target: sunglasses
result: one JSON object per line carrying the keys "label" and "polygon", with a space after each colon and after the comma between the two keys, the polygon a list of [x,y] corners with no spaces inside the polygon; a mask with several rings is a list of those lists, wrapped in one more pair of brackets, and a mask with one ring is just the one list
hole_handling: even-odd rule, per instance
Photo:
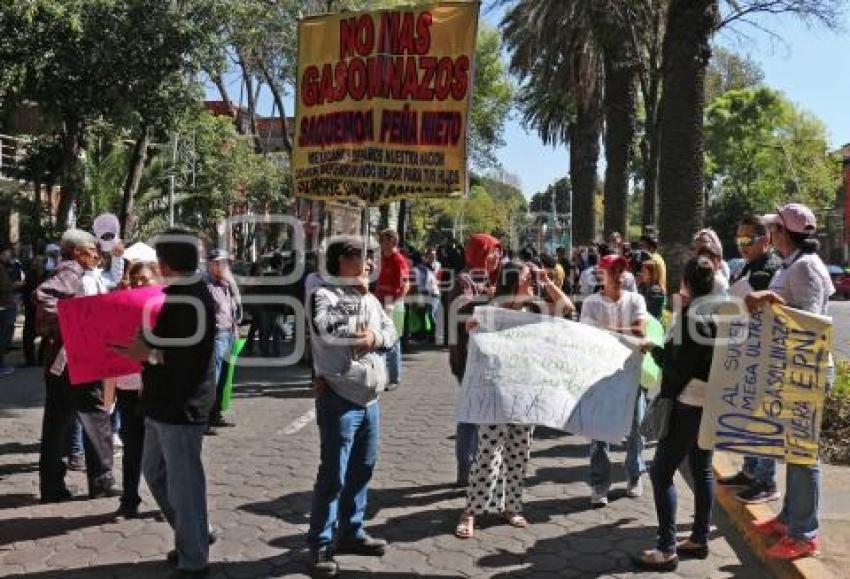
{"label": "sunglasses", "polygon": [[749,247],[753,245],[758,240],[762,239],[762,236],[745,236],[743,237],[737,237],[736,242],[739,247]]}

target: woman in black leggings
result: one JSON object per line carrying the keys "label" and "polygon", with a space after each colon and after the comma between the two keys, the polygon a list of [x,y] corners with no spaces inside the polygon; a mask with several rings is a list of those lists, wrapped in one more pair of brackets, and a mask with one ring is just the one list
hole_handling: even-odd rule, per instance
{"label": "woman in black leggings", "polygon": [[[712,293],[715,271],[713,264],[706,257],[698,257],[686,262],[683,275],[682,304],[669,338],[664,347],[653,350],[653,355],[664,370],[659,397],[673,401],[668,430],[659,442],[650,472],[659,527],[656,548],[644,551],[633,559],[640,568],[657,571],[672,571],[676,569],[680,555],[705,559],[708,554],[707,542],[713,498],[712,451],[700,449],[697,443],[705,395],[711,364],[716,327],[710,316],[711,304],[705,305],[696,301]],[[689,539],[676,543],[676,515],[677,497],[673,479],[676,471],[686,457],[694,480],[695,509],[694,522]]]}

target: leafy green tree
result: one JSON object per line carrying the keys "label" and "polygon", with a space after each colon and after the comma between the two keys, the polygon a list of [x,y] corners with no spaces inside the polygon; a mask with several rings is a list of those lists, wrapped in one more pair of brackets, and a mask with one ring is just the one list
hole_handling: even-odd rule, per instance
{"label": "leafy green tree", "polygon": [[837,0],[726,0],[721,4],[720,0],[669,0],[662,54],[662,92],[659,123],[661,150],[659,162],[659,193],[660,209],[659,222],[660,244],[669,264],[668,279],[674,286],[678,281],[680,268],[689,254],[692,232],[703,225],[705,214],[704,191],[704,153],[703,122],[706,100],[706,71],[711,55],[710,42],[715,32],[724,26],[753,24],[758,14],[784,14],[835,27],[842,2]]}
{"label": "leafy green tree", "polygon": [[552,212],[552,201],[554,195],[555,209],[559,216],[565,216],[570,214],[570,182],[568,178],[564,177],[549,185],[545,191],[535,193],[531,198],[529,202],[529,209],[533,212]]}
{"label": "leafy green tree", "polygon": [[501,54],[501,36],[499,31],[480,22],[475,53],[473,92],[470,113],[470,150],[473,162],[479,167],[496,166],[498,162],[495,157],[495,150],[504,145],[504,127],[514,99],[514,87],[508,76]]}
{"label": "leafy green tree", "polygon": [[511,53],[510,70],[519,76],[521,83],[517,98],[523,122],[527,127],[535,130],[546,144],[570,144],[570,177],[574,194],[574,235],[579,242],[591,242],[595,236],[594,199],[603,116],[602,98],[604,81],[602,55],[595,47],[586,2],[556,2],[539,0],[514,4],[501,24],[507,47]]}
{"label": "leafy green tree", "polygon": [[761,213],[770,211],[780,204],[793,200],[806,203],[817,210],[829,209],[834,203],[836,184],[840,178],[838,162],[830,155],[826,128],[821,121],[798,107],[778,91],[765,87],[732,90],[714,100],[707,109],[705,129],[706,155],[706,178],[710,220],[728,232],[727,242],[733,234],[729,226],[723,227],[723,220],[734,224],[742,213]]}
{"label": "leafy green tree", "polygon": [[523,221],[527,208],[527,202],[518,188],[490,177],[473,175],[471,181],[470,196],[465,199],[430,199],[420,200],[413,205],[411,220],[411,240],[416,246],[436,245],[451,237],[462,241],[470,234],[478,232],[490,233],[501,237],[507,235],[519,222]]}
{"label": "leafy green tree", "polygon": [[88,129],[93,123],[106,122],[133,131],[136,144],[123,188],[125,195],[124,217],[133,215],[132,200],[141,172],[151,132],[169,126],[185,107],[196,101],[200,93],[191,76],[215,32],[211,0],[187,2],[92,0],[61,2],[57,0],[34,0],[30,2],[16,2],[3,7],[0,28],[13,31],[14,47],[0,43],[0,61],[5,62],[19,50],[28,55],[24,66],[23,81],[13,95],[17,101],[27,99],[37,103],[49,126],[54,126],[61,149],[58,159],[58,178],[62,191],[56,222],[57,229],[64,228],[70,211],[84,189],[83,160]]}
{"label": "leafy green tree", "polygon": [[712,103],[715,99],[731,90],[748,88],[760,85],[764,82],[764,73],[759,64],[747,56],[743,56],[721,46],[713,46],[712,51],[712,58],[707,68],[705,81],[706,103]]}

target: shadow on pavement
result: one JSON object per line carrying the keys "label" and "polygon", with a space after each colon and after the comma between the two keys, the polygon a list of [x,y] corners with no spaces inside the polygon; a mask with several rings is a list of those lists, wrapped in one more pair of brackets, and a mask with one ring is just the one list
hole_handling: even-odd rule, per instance
{"label": "shadow on pavement", "polygon": [[89,515],[74,517],[60,517],[56,516],[25,518],[13,518],[3,520],[0,529],[0,545],[28,541],[32,541],[65,534],[74,530],[106,524],[114,521],[114,516],[111,512],[106,514]]}
{"label": "shadow on pavement", "polygon": [[[296,573],[308,575],[307,558],[306,553],[285,553],[278,556],[255,561],[233,562],[217,562],[210,565],[210,578],[241,577],[249,578],[286,577]],[[114,564],[67,570],[19,574],[10,577],[32,579],[89,579],[105,577],[149,578],[168,577],[171,568],[163,562],[144,562],[132,564]],[[439,579],[460,578],[464,575],[416,573],[397,571],[363,571],[347,570],[343,562],[340,576],[346,579],[355,578],[386,579]]]}
{"label": "shadow on pavement", "polygon": [[[17,493],[6,494],[0,495],[0,510],[8,509],[12,509],[34,505],[34,504],[38,503],[38,497],[33,494]],[[2,544],[2,538],[0,538],[0,544]]]}
{"label": "shadow on pavement", "polygon": [[[389,489],[383,488],[370,488],[366,519],[373,519],[381,509],[419,507],[438,502],[456,499],[463,496],[465,490],[448,484],[427,485]],[[308,523],[312,494],[312,490],[292,493],[270,501],[241,505],[239,509],[259,515],[275,517],[294,525],[303,525]]]}

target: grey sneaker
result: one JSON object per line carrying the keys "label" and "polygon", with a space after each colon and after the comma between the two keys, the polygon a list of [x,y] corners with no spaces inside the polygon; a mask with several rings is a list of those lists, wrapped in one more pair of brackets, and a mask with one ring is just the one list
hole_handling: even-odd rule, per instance
{"label": "grey sneaker", "polygon": [[396,382],[392,382],[387,385],[385,389],[386,392],[392,392],[398,389],[400,385]]}
{"label": "grey sneaker", "polygon": [[602,486],[595,486],[592,488],[591,501],[591,506],[599,508],[604,507],[608,505],[608,494],[609,488]]}
{"label": "grey sneaker", "polygon": [[644,489],[643,486],[643,477],[639,476],[638,478],[633,481],[629,481],[627,488],[627,495],[631,498],[638,498],[642,497]]}

